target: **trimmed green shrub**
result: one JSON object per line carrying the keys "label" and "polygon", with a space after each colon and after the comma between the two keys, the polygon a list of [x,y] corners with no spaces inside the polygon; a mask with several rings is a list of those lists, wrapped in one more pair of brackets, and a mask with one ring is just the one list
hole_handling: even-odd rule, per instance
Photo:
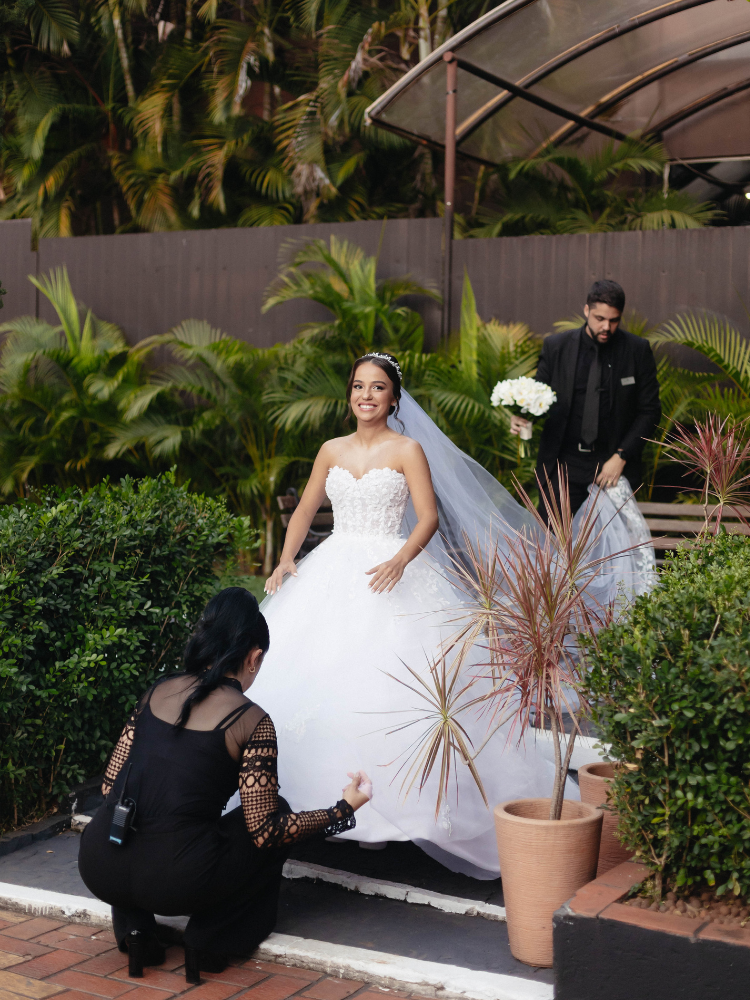
{"label": "trimmed green shrub", "polygon": [[709,884],[720,894],[730,890],[740,895],[750,893],[750,539],[722,534],[692,549],[674,554],[661,576],[658,588],[637,600],[629,616],[600,633],[591,652],[591,668],[587,683],[602,741],[611,744],[610,759],[623,765],[612,785],[622,839],[655,872],[657,892],[665,883],[679,890]]}
{"label": "trimmed green shrub", "polygon": [[0,509],[0,823],[5,829],[45,812],[70,785],[103,771],[104,763],[135,700],[160,673],[175,668],[189,630],[219,582],[215,571],[227,558],[234,521],[222,502],[191,493],[168,473],[156,479],[104,483],[87,492],[51,492]]}

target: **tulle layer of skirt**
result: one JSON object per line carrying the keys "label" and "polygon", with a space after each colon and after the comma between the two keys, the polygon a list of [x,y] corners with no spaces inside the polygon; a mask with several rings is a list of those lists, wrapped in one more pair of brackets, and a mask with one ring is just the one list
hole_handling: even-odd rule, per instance
{"label": "tulle layer of skirt", "polygon": [[[406,794],[410,770],[436,717],[436,704],[428,664],[456,628],[457,594],[423,556],[412,562],[391,594],[373,594],[366,571],[391,558],[404,544],[399,536],[360,535],[336,531],[298,565],[298,576],[286,579],[280,591],[261,604],[270,628],[271,646],[255,684],[248,693],[272,717],[278,733],[280,790],[296,811],[329,806],[339,798],[349,771],[365,770],[373,780],[373,801],[357,813],[357,827],[344,837],[365,842],[412,840],[450,867],[480,877],[496,877],[499,869],[491,807],[507,799],[550,796],[553,780],[551,744],[528,737],[520,748],[500,730],[478,756],[477,765],[489,803],[488,809],[467,767],[456,761],[447,799],[436,816],[439,764],[421,792],[415,786]],[[488,733],[488,719],[473,711],[460,717],[476,748]],[[569,782],[566,796],[577,799],[577,787]],[[426,682],[419,695],[420,683],[410,670]]]}

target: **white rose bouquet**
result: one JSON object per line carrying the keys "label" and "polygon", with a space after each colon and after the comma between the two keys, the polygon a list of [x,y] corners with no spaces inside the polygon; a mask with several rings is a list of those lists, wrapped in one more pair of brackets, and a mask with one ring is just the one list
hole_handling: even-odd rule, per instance
{"label": "white rose bouquet", "polygon": [[[531,421],[545,415],[556,400],[556,393],[547,385],[525,376],[514,379],[507,379],[497,383],[491,394],[491,404],[496,407],[501,406],[513,414]],[[519,435],[521,456],[525,458],[525,446],[523,442],[530,440],[532,436],[532,427],[523,429]]]}

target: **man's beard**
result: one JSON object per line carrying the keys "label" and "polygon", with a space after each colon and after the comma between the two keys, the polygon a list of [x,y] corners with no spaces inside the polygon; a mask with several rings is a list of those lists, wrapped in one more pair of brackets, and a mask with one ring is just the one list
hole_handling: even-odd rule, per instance
{"label": "man's beard", "polygon": [[600,344],[609,343],[613,337],[613,333],[607,331],[606,336],[606,340],[599,340],[599,336],[605,336],[605,334],[595,334],[587,323],[586,325],[588,334],[594,342]]}

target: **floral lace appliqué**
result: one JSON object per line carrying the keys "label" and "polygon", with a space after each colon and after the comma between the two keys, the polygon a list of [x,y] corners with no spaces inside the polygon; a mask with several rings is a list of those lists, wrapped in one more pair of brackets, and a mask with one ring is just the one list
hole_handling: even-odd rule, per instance
{"label": "floral lace appliqu\u00e9", "polygon": [[326,483],[326,492],[332,504],[334,517],[334,531],[370,535],[399,536],[409,497],[409,489],[404,475],[389,468],[371,470],[358,480],[344,468],[335,466],[329,471]]}

